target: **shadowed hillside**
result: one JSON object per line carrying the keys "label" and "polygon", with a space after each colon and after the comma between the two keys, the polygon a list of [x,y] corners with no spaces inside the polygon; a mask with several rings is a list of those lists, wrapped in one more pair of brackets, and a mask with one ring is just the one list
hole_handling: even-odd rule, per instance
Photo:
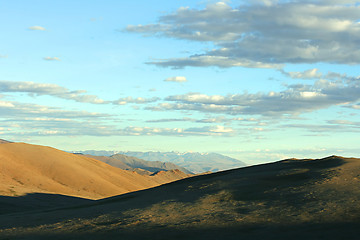
{"label": "shadowed hillside", "polygon": [[317,160],[301,160],[291,159],[269,164],[249,167],[189,178],[155,188],[113,197],[69,208],[25,214],[0,215],[0,235],[4,239],[44,239],[57,237],[71,239],[193,239],[358,239],[360,232],[360,160],[333,156]]}

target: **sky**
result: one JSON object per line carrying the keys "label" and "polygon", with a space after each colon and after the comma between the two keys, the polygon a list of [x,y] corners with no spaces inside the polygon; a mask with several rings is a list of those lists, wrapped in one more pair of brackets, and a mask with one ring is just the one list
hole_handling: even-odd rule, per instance
{"label": "sky", "polygon": [[257,164],[288,158],[315,158],[333,155],[360,157],[360,69],[360,1],[324,0],[274,0],[222,1],[156,0],[152,1],[84,0],[0,0],[0,139],[50,146],[68,151],[91,150],[143,151],[215,152],[236,158],[248,164]]}

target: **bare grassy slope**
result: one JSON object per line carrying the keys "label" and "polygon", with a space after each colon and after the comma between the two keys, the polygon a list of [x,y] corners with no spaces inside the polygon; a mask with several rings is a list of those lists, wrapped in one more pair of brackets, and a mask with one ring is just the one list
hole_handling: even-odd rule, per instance
{"label": "bare grassy slope", "polygon": [[360,159],[344,158],[334,156],[317,160],[286,160],[278,162],[189,178],[155,188],[114,197],[75,207],[58,210],[28,214],[0,215],[0,237],[14,239],[45,239],[57,237],[61,239],[109,239],[113,238],[130,239],[299,239],[360,239]]}
{"label": "bare grassy slope", "polygon": [[0,144],[0,195],[13,196],[36,192],[41,193],[53,193],[93,199],[97,199],[111,196],[156,186],[165,183],[179,179],[175,174],[173,179],[166,178],[143,176],[134,172],[122,170],[91,158],[64,152],[53,148],[22,143],[7,143],[5,144]]}

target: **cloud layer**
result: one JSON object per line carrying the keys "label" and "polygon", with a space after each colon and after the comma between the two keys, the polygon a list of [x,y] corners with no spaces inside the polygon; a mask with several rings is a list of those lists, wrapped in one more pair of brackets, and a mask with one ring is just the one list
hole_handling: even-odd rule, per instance
{"label": "cloud layer", "polygon": [[[198,93],[190,93],[179,95],[175,95],[165,98],[166,102],[160,103],[156,106],[146,108],[155,111],[183,110],[188,111],[195,111],[207,113],[212,113],[236,115],[255,115],[270,116],[299,115],[303,113],[310,112],[320,109],[324,109],[336,105],[341,105],[348,106],[355,103],[360,100],[360,78],[348,77],[345,74],[341,80],[332,81],[321,78],[322,75],[316,71],[310,70],[303,73],[294,73],[294,78],[302,78],[304,74],[309,77],[320,78],[314,84],[300,84],[288,85],[284,91],[252,94],[247,93],[231,94],[223,96],[221,95],[210,95]],[[334,77],[334,72],[327,75]],[[355,109],[357,105],[353,105]]]}
{"label": "cloud layer", "polygon": [[31,95],[35,95],[40,96],[45,95],[52,96],[64,99],[73,100],[78,102],[98,104],[102,104],[106,102],[94,95],[87,95],[85,90],[70,91],[66,88],[60,86],[55,84],[42,83],[28,82],[4,81],[0,81],[0,92],[18,92],[27,93]]}
{"label": "cloud layer", "polygon": [[249,67],[267,67],[278,68],[285,63],[312,63],[319,62],[349,64],[360,64],[360,50],[358,46],[360,36],[360,7],[356,1],[317,1],[313,0],[303,1],[284,1],[260,0],[247,2],[235,8],[223,2],[208,5],[203,9],[179,8],[176,12],[162,16],[157,23],[144,25],[130,25],[125,29],[129,32],[141,33],[146,36],[164,36],[177,39],[205,42],[213,42],[217,49],[184,58],[172,58],[149,62],[157,66],[180,68],[188,66],[207,66],[230,67],[238,66]]}

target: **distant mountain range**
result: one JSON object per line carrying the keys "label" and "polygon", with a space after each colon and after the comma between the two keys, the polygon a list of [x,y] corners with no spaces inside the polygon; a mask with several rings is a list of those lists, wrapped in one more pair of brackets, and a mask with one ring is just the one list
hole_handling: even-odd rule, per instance
{"label": "distant mountain range", "polygon": [[185,168],[170,162],[152,161],[148,161],[135,157],[122,154],[117,154],[110,156],[96,156],[87,154],[83,156],[94,158],[115,167],[125,170],[130,170],[135,171],[143,175],[150,175],[156,172],[163,171],[173,170],[177,169],[181,171],[186,174],[193,174]]}
{"label": "distant mountain range", "polygon": [[247,165],[243,162],[233,158],[216,153],[209,153],[187,152],[183,153],[177,152],[144,152],[122,151],[101,151],[89,150],[87,151],[80,151],[80,153],[98,156],[111,156],[117,154],[121,154],[134,157],[148,161],[154,161],[169,162],[185,168],[190,171],[194,173],[199,173],[211,171],[214,172],[236,168],[243,167]]}

